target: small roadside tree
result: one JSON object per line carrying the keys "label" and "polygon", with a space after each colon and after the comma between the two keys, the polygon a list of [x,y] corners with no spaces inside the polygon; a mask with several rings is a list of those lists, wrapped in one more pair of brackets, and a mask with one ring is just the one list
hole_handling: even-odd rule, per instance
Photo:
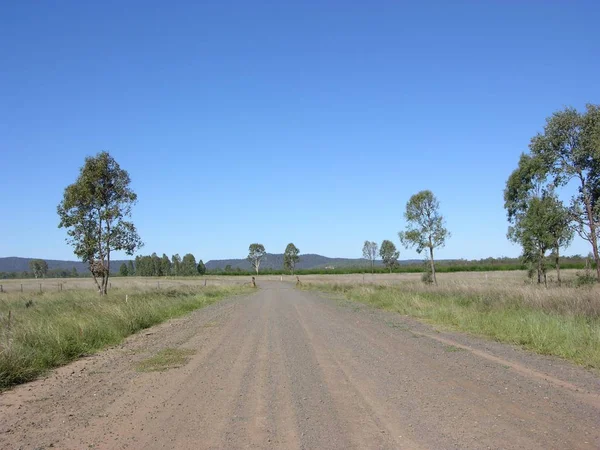
{"label": "small roadside tree", "polygon": [[206,272],[206,267],[202,260],[199,260],[197,267],[197,271],[200,275],[204,275]]}
{"label": "small roadside tree", "polygon": [[127,276],[129,275],[128,268],[126,264],[127,263],[122,263],[119,270],[119,274],[122,276]]}
{"label": "small roadside tree", "polygon": [[249,253],[247,259],[251,264],[257,275],[258,275],[261,262],[265,258],[266,254],[265,248],[262,244],[254,243],[249,246]]}
{"label": "small roadside tree", "polygon": [[434,259],[434,249],[439,248],[444,246],[446,241],[451,235],[445,227],[444,219],[439,210],[439,202],[430,190],[423,190],[411,197],[406,205],[406,209],[404,216],[407,222],[406,230],[398,233],[401,243],[407,248],[411,248],[416,247],[417,254],[427,249],[429,251],[428,258],[430,263],[431,271],[434,283],[437,284]]}
{"label": "small roadside tree", "polygon": [[371,266],[372,274],[374,271],[374,264],[377,253],[378,247],[378,243],[366,240],[364,243],[362,251],[363,253],[363,257],[369,261]]}
{"label": "small roadside tree", "polygon": [[290,270],[291,274],[294,274],[295,267],[299,260],[300,260],[299,255],[300,250],[292,243],[289,243],[286,248],[284,254],[284,269]]}
{"label": "small roadside tree", "polygon": [[48,271],[48,265],[46,261],[41,259],[33,259],[29,261],[29,266],[30,270],[33,274],[36,279],[45,277]]}
{"label": "small roadside tree", "polygon": [[399,252],[391,241],[387,240],[384,240],[381,245],[379,253],[384,265],[388,268],[391,274],[393,269],[398,265]]}
{"label": "small roadside tree", "polygon": [[76,181],[65,189],[63,199],[57,209],[60,220],[59,227],[67,229],[67,242],[74,247],[74,253],[84,262],[88,263],[90,271],[101,295],[106,295],[110,273],[110,260],[112,251],[123,251],[130,256],[143,245],[141,240],[133,223],[127,220],[138,197],[130,187],[130,178],[128,172],[123,170],[108,152],[102,152],[93,157],[87,157]]}

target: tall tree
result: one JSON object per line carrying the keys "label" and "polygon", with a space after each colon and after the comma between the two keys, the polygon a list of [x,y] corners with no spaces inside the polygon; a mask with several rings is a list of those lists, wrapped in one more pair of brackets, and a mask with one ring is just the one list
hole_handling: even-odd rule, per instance
{"label": "tall tree", "polygon": [[370,261],[372,273],[374,272],[374,264],[377,253],[378,247],[378,243],[366,240],[364,243],[362,251],[364,258]]}
{"label": "tall tree", "polygon": [[161,258],[161,271],[163,276],[170,276],[171,274],[171,262],[167,255],[163,253],[163,254]]}
{"label": "tall tree", "polygon": [[384,265],[389,269],[390,273],[392,272],[392,269],[398,265],[399,252],[391,241],[387,240],[384,240],[381,245],[379,253]]}
{"label": "tall tree", "polygon": [[261,262],[265,257],[266,253],[265,249],[263,245],[258,243],[254,243],[249,246],[249,253],[247,259],[251,264],[257,275],[258,275]]}
{"label": "tall tree", "polygon": [[430,190],[423,190],[411,197],[406,205],[406,209],[404,216],[407,222],[405,231],[398,233],[401,243],[407,248],[416,247],[417,254],[426,249],[430,251],[428,256],[434,283],[437,284],[434,259],[434,249],[439,248],[444,246],[446,241],[451,235],[445,227],[444,219],[439,210],[439,202]]}
{"label": "tall tree", "polygon": [[46,261],[41,259],[33,259],[29,261],[29,267],[31,272],[33,273],[35,278],[40,278],[45,277],[48,271],[48,265]]}
{"label": "tall tree", "polygon": [[181,257],[178,255],[180,254],[176,254],[172,256],[172,268],[173,274],[177,276],[182,274],[181,273]]}
{"label": "tall tree", "polygon": [[123,251],[130,256],[143,244],[133,223],[127,220],[131,215],[132,207],[138,198],[130,187],[130,178],[128,173],[120,167],[108,152],[102,152],[94,157],[87,157],[76,181],[65,189],[63,199],[57,209],[60,220],[59,226],[67,229],[67,242],[74,247],[74,252],[83,262],[87,262],[100,294],[106,294],[110,272],[111,251]]}
{"label": "tall tree", "polygon": [[161,276],[163,275],[162,270],[162,266],[161,259],[155,252],[151,255],[152,265],[152,276]]}
{"label": "tall tree", "polygon": [[197,271],[199,275],[204,275],[206,272],[206,267],[202,260],[199,260],[197,267]]}
{"label": "tall tree", "polygon": [[191,276],[197,274],[197,266],[195,258],[190,252],[183,257],[180,268],[181,272],[181,275],[187,276]]}
{"label": "tall tree", "polygon": [[289,270],[293,276],[296,264],[300,261],[299,254],[300,250],[292,243],[289,243],[286,247],[284,254],[284,269]]}
{"label": "tall tree", "polygon": [[129,260],[128,265],[128,272],[129,276],[132,276],[136,274],[135,268],[133,262],[134,261]]}
{"label": "tall tree", "polygon": [[122,276],[127,276],[129,275],[128,268],[126,263],[122,263],[119,270],[119,274]]}
{"label": "tall tree", "polygon": [[600,234],[600,105],[587,104],[585,112],[579,113],[574,107],[555,112],[547,121],[543,131],[532,139],[529,147],[533,158],[539,159],[544,169],[543,175],[548,176],[550,183],[557,188],[573,182],[577,188],[577,194],[573,196],[569,208],[570,217],[578,235],[590,243],[596,264],[597,278],[600,282],[600,256],[598,246]]}

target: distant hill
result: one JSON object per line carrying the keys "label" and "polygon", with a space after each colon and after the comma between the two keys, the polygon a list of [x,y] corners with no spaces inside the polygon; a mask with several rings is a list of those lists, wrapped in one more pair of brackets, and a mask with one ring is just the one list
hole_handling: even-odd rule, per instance
{"label": "distant hill", "polygon": [[[353,259],[349,258],[331,258],[315,254],[305,254],[300,256],[300,260],[296,267],[298,269],[309,269],[330,267],[331,268],[364,267],[368,266],[369,262],[362,258]],[[0,272],[29,272],[29,261],[35,258],[7,257],[0,257]],[[251,270],[251,264],[245,259],[226,259],[222,260],[211,260],[205,263],[208,270],[224,269],[228,264],[233,269],[239,268],[243,270]],[[53,260],[46,260],[49,270],[62,269],[70,271],[75,267],[79,273],[88,273],[88,265],[79,261]],[[261,269],[281,269],[283,266],[283,254],[267,254],[261,265]],[[111,263],[111,273],[117,273],[122,263],[127,263],[129,260],[113,260]],[[418,260],[406,260],[399,263],[402,264],[410,264],[421,262]],[[382,266],[381,261],[375,261],[376,266]]]}
{"label": "distant hill", "polygon": [[[300,260],[296,266],[297,269],[310,269],[330,267],[333,268],[356,267],[364,267],[369,265],[368,260],[361,258],[354,259],[348,258],[331,258],[315,254],[304,254],[300,255]],[[226,259],[224,260],[212,260],[207,262],[206,266],[208,270],[223,269],[228,265],[233,269],[239,268],[243,270],[251,270],[251,264],[245,259]],[[283,254],[267,254],[265,259],[261,263],[261,269],[281,269],[283,266]],[[399,262],[402,264],[410,264],[421,261],[418,260],[407,260]],[[376,261],[375,266],[382,266],[382,261]]]}
{"label": "distant hill", "polygon": [[[29,261],[36,258],[6,257],[0,257],[0,272],[29,272]],[[83,273],[88,272],[88,265],[79,261],[51,260],[46,259],[49,270],[60,269],[71,271],[75,267],[79,273]],[[127,263],[129,260],[113,260],[111,263],[111,273],[115,273],[118,272],[120,267],[123,262]]]}

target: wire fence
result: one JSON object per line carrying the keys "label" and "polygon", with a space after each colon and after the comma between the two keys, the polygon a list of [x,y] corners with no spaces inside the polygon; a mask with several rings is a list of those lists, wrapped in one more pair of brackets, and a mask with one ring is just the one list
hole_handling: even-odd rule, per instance
{"label": "wire fence", "polygon": [[[136,277],[134,278],[118,277],[109,280],[108,290],[115,289],[167,289],[191,287],[232,285],[241,285],[250,283],[250,277],[237,277],[237,279],[225,278],[202,278],[180,279],[152,278]],[[70,279],[0,280],[0,293],[23,292],[21,293],[44,292],[57,292],[75,290],[99,290],[93,279],[81,278],[73,278]]]}

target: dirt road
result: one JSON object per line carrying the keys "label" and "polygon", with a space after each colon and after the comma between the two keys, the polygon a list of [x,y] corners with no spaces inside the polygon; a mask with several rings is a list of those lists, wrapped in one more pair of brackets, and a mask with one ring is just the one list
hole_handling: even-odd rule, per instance
{"label": "dirt road", "polygon": [[[560,360],[533,355],[512,347],[452,333],[439,332],[410,319],[309,292],[295,290],[290,283],[264,282],[252,296],[230,299],[136,335],[122,345],[55,371],[49,377],[0,394],[0,448],[198,449],[274,448],[280,449],[600,449],[600,377]],[[187,364],[162,372],[138,372],[135,365],[167,347],[194,350]]]}

